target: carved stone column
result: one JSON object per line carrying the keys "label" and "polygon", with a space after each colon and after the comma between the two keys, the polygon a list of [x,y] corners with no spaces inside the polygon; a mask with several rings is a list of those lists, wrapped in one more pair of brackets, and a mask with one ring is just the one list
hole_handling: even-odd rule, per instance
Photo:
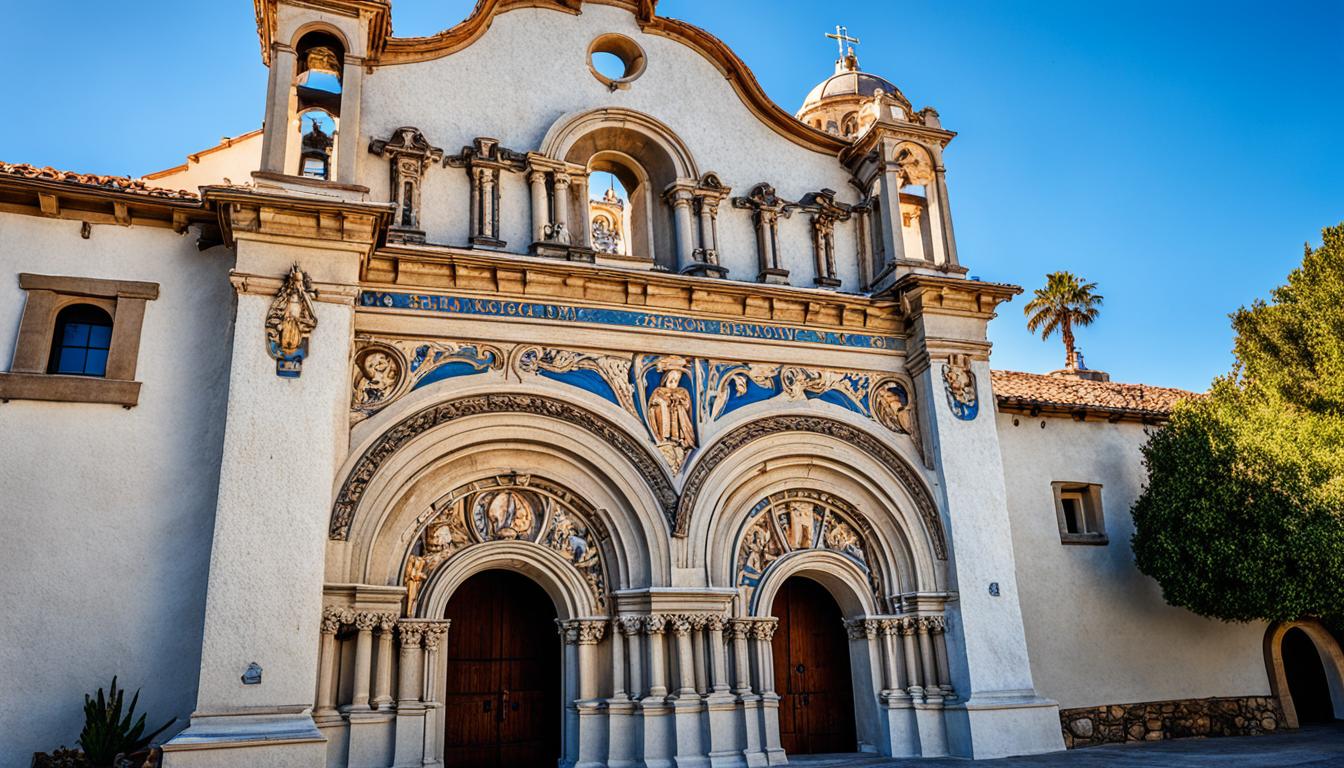
{"label": "carved stone column", "polygon": [[728,270],[720,265],[720,251],[717,219],[720,203],[730,195],[731,189],[724,186],[716,174],[709,173],[704,175],[692,192],[694,205],[694,212],[698,219],[698,245],[692,253],[693,258],[691,263],[681,268],[682,273],[721,278],[727,276]]}
{"label": "carved stone column", "polygon": [[336,172],[328,177],[342,184],[355,184],[358,178],[357,169],[357,150],[362,143],[360,139],[362,92],[362,84],[364,72],[364,57],[346,53],[343,63],[341,82],[341,113],[338,125],[334,158]]}
{"label": "carved stone column", "polygon": [[696,696],[695,684],[693,654],[691,635],[693,625],[690,616],[684,615],[678,615],[670,619],[675,638],[677,653],[677,687],[674,694],[679,698],[690,698]]}
{"label": "carved stone column", "polygon": [[752,639],[756,642],[757,665],[759,678],[757,687],[762,695],[776,695],[773,662],[772,643],[773,637],[778,625],[778,618],[757,619],[752,625],[751,629]]}
{"label": "carved stone column", "polygon": [[496,138],[477,137],[470,146],[465,147],[457,154],[444,158],[445,165],[465,168],[471,185],[469,241],[473,247],[497,249],[508,245],[501,237],[500,182],[502,172],[520,172],[529,168],[524,155],[502,147]]}
{"label": "carved stone column", "polygon": [[[643,617],[630,615],[620,617],[619,621],[620,631],[627,654],[629,661],[629,694],[632,699],[640,699],[644,693],[643,672],[643,655],[641,651],[641,640],[643,628]],[[622,638],[614,633],[613,640],[619,642]]]}
{"label": "carved stone column", "polygon": [[546,172],[539,170],[531,170],[527,177],[530,186],[532,223],[532,236],[534,243],[545,239],[547,228],[551,222],[549,207],[549,199],[546,187],[547,176]]}
{"label": "carved stone column", "polygon": [[372,630],[378,625],[379,619],[378,615],[370,612],[360,612],[355,615],[354,622],[357,632],[354,659],[354,666],[352,682],[352,703],[347,707],[347,711],[370,711],[370,688],[372,669]]}
{"label": "carved stone column", "polygon": [[378,641],[377,654],[375,662],[374,685],[372,704],[374,708],[383,709],[388,708],[393,701],[391,683],[391,660],[393,644],[393,633],[395,625],[395,616],[391,614],[383,614],[379,616],[378,629]]}
{"label": "carved stone column", "polygon": [[899,657],[898,642],[900,619],[884,619],[879,623],[882,642],[883,658],[883,685],[884,693],[905,692],[906,682],[902,675],[903,671]]}
{"label": "carved stone column", "polygon": [[814,284],[824,287],[839,287],[841,283],[836,268],[834,238],[835,223],[850,219],[850,207],[836,202],[834,190],[823,189],[818,192],[807,194],[799,206],[812,212],[811,226],[812,230],[812,243],[816,272]]}
{"label": "carved stone column", "polygon": [[625,640],[622,634],[620,618],[612,618],[611,623],[611,647],[612,699],[623,701],[627,699],[626,684]]}
{"label": "carved stone column", "polygon": [[705,655],[706,629],[709,617],[705,614],[695,614],[690,617],[692,632],[694,684],[697,694],[704,695],[709,691],[708,670]]}
{"label": "carved stone column", "polygon": [[664,657],[664,632],[668,622],[666,617],[656,614],[652,614],[644,618],[644,632],[647,639],[647,646],[649,666],[649,682],[648,699],[660,701],[666,698],[668,691],[666,685],[666,663]]}
{"label": "carved stone column", "polygon": [[398,622],[398,632],[400,640],[400,651],[397,698],[399,707],[404,705],[419,704],[422,694],[421,676],[423,672],[421,644],[425,633],[425,627],[421,622]]}
{"label": "carved stone column", "polygon": [[930,617],[921,617],[916,620],[918,642],[922,668],[922,679],[927,694],[934,694],[938,693],[937,676],[931,639],[930,635],[931,621]]}
{"label": "carved stone column", "polygon": [[730,688],[727,671],[727,646],[725,642],[723,633],[726,622],[725,617],[717,614],[711,614],[706,619],[706,626],[711,657],[712,694],[726,695],[730,692]]}
{"label": "carved stone column", "polygon": [[336,714],[336,679],[338,656],[336,649],[336,636],[342,625],[351,621],[354,615],[347,609],[328,605],[323,610],[320,628],[321,632],[321,640],[316,707],[314,713],[314,717],[330,717]]}
{"label": "carved stone column", "polygon": [[929,617],[931,634],[937,668],[936,679],[939,688],[945,695],[950,696],[953,690],[948,664],[945,633],[946,627],[946,619],[942,616]]}
{"label": "carved stone column", "polygon": [[749,643],[751,639],[751,622],[739,619],[731,619],[728,624],[728,633],[733,646],[735,676],[734,680],[733,693],[739,696],[743,696],[752,694],[750,654]]}
{"label": "carved stone column", "polygon": [[570,221],[570,188],[571,180],[567,173],[561,172],[555,172],[553,182],[554,191],[553,222],[554,229],[551,235],[546,239],[569,244],[573,243],[572,236],[573,231]]}
{"label": "carved stone column", "polygon": [[691,209],[692,197],[691,187],[687,184],[679,182],[668,188],[665,194],[666,199],[673,209],[675,227],[677,270],[681,271],[693,266],[695,262],[694,253],[696,246],[694,242],[694,229]]}
{"label": "carved stone column", "polygon": [[424,672],[422,682],[422,701],[429,703],[437,701],[436,685],[438,672],[437,661],[439,645],[450,629],[450,621],[444,620],[435,622],[426,623],[422,642],[424,650]]}
{"label": "carved stone column", "polygon": [[900,620],[900,632],[902,639],[907,681],[907,692],[913,697],[922,698],[924,691],[921,680],[915,643],[916,621],[913,617],[906,617]]}

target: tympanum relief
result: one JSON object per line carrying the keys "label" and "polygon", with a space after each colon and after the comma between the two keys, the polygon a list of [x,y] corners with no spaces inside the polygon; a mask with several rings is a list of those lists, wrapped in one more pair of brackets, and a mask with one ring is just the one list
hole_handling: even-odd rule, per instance
{"label": "tympanum relief", "polygon": [[598,607],[605,608],[607,597],[607,579],[599,549],[607,534],[587,504],[563,488],[540,478],[515,473],[478,481],[456,490],[438,501],[416,521],[415,533],[402,570],[402,584],[407,588],[406,613],[414,616],[422,586],[442,565],[467,548],[490,541],[522,541],[550,549],[576,568],[591,590]]}
{"label": "tympanum relief", "polygon": [[856,509],[846,501],[827,493],[809,490],[790,490],[771,495],[759,501],[752,509],[740,530],[736,561],[735,582],[746,604],[753,607],[756,591],[769,570],[781,558],[791,553],[809,550],[827,550],[839,553],[852,560],[867,576],[879,603],[883,603],[880,581],[869,565],[869,555],[865,542],[868,526]]}

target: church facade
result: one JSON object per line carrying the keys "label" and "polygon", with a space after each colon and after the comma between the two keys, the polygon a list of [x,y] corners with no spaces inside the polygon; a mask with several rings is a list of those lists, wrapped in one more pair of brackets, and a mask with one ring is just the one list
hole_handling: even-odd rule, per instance
{"label": "church facade", "polygon": [[1184,393],[1072,371],[1050,376],[991,370],[987,324],[1020,288],[971,279],[956,246],[944,154],[956,135],[887,80],[861,71],[844,29],[835,70],[792,116],[768,100],[743,62],[708,32],[657,14],[653,0],[485,0],[460,24],[430,38],[393,37],[388,0],[255,0],[262,55],[270,69],[264,127],[137,181],[0,164],[0,359],[0,465],[10,527],[0,663],[19,696],[0,701],[0,732],[15,734],[0,763],[76,738],[80,696],[117,674],[157,719],[181,718],[162,751],[167,766],[778,766],[805,752],[989,758],[1131,739],[1271,730],[1297,724],[1266,626],[1217,624],[1169,606],[1131,563],[1129,509],[1144,479],[1138,448]]}

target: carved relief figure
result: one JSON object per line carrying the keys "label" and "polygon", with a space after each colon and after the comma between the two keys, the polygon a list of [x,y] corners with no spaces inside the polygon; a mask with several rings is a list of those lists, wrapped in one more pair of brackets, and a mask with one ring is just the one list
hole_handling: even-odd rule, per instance
{"label": "carved relief figure", "polygon": [[953,353],[943,367],[943,376],[950,409],[956,417],[962,420],[974,420],[978,411],[978,399],[975,376],[971,369],[970,356],[963,354]]}
{"label": "carved relief figure", "polygon": [[921,148],[910,145],[904,145],[897,150],[895,161],[904,186],[923,186],[931,184],[934,179],[933,167],[926,152]]}
{"label": "carved relief figure", "polygon": [[688,361],[680,356],[670,356],[660,359],[656,369],[663,374],[660,383],[649,395],[647,413],[648,423],[656,444],[675,472],[680,470],[686,456],[695,445],[695,435],[692,417],[692,400],[690,391],[681,385],[682,377],[688,373]]}
{"label": "carved relief figure", "polygon": [[858,535],[850,525],[833,516],[828,520],[824,537],[826,547],[830,549],[840,551],[862,562],[866,562],[863,549]]}
{"label": "carved relief figure", "polygon": [[512,491],[503,491],[491,498],[485,510],[485,517],[490,523],[490,533],[501,539],[514,539],[531,531],[536,517],[530,501],[525,495]]}
{"label": "carved relief figure", "polygon": [[307,352],[309,336],[317,324],[317,317],[312,302],[313,289],[310,278],[294,264],[269,308],[265,325],[269,353],[277,362],[277,375],[296,379],[301,373],[303,359]]}
{"label": "carved relief figure", "polygon": [[356,407],[376,405],[389,397],[401,380],[401,365],[391,352],[377,348],[370,348],[358,354],[356,358],[357,374],[354,403]]}
{"label": "carved relief figure", "polygon": [[814,544],[820,510],[816,510],[812,505],[801,501],[794,501],[786,504],[780,518],[781,524],[784,525],[786,539],[789,547],[793,549],[800,549],[811,548]]}
{"label": "carved relief figure", "polygon": [[908,435],[922,451],[922,445],[919,434],[918,418],[913,401],[903,385],[887,381],[875,388],[870,396],[873,415],[876,420],[890,430]]}

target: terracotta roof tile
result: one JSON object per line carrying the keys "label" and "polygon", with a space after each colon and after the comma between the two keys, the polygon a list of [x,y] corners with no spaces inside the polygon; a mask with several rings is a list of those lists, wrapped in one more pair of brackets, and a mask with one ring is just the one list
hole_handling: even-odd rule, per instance
{"label": "terracotta roof tile", "polygon": [[1057,376],[1010,371],[993,370],[992,375],[993,388],[1000,404],[1011,406],[1035,406],[1058,409],[1091,409],[1108,412],[1160,417],[1169,415],[1176,401],[1199,395],[1185,390],[1136,384],[1091,381]]}
{"label": "terracotta roof tile", "polygon": [[5,176],[26,179],[57,182],[88,187],[96,187],[110,191],[135,194],[158,198],[190,200],[199,200],[199,194],[184,190],[174,190],[150,186],[142,180],[121,176],[112,176],[80,173],[45,167],[40,168],[29,164],[13,164],[0,162],[0,176]]}

